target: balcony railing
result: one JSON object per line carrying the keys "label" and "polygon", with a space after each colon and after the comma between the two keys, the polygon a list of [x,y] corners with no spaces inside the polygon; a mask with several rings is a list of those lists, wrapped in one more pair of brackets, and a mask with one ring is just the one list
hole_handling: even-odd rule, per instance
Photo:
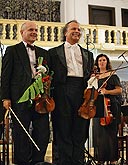
{"label": "balcony railing", "polygon": [[[107,50],[127,50],[128,48],[128,27],[117,27],[113,26],[95,25],[81,25],[82,32],[82,36],[80,42],[81,45],[85,47],[87,46],[87,44],[91,46],[95,46],[96,49]],[[45,47],[51,47],[56,46],[62,43],[63,39],[62,31],[64,26],[64,23],[50,22],[45,22],[35,21],[38,26],[38,37],[36,43],[37,45]],[[5,45],[12,45],[17,43],[21,41],[22,39],[20,34],[20,30],[21,26],[26,20],[16,20],[4,19],[0,19],[0,41]],[[89,38],[89,40],[86,39]]]}

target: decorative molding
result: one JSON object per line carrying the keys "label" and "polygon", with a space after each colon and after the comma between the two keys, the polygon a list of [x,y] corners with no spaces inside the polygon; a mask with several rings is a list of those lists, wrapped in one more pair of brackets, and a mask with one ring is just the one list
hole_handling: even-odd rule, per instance
{"label": "decorative molding", "polygon": [[15,0],[1,0],[0,3],[0,18],[3,19],[13,19],[30,20],[40,21],[55,22],[60,22],[60,1],[50,0]]}

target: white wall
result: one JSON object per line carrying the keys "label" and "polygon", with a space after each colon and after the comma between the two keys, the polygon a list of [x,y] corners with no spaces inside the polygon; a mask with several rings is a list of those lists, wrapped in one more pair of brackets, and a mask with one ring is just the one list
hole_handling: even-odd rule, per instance
{"label": "white wall", "polygon": [[105,0],[107,1],[101,0],[60,0],[61,2],[61,22],[67,22],[73,19],[79,20],[78,21],[82,24],[89,24],[89,18],[88,9],[88,5],[93,5],[109,7],[114,7],[115,9],[115,14],[116,26],[122,26],[121,15],[121,8],[128,9],[128,0]]}
{"label": "white wall", "polygon": [[74,19],[78,20],[81,24],[85,24],[86,23],[87,25],[88,17],[88,6],[86,2],[86,0],[60,0],[61,2],[61,22],[64,22],[65,23],[69,21]]}

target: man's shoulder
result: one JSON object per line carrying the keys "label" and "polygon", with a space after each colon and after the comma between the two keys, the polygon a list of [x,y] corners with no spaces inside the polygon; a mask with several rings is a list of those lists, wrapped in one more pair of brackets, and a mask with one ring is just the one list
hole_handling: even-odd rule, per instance
{"label": "man's shoulder", "polygon": [[13,48],[18,46],[24,43],[21,42],[14,45],[10,45],[6,47],[8,48]]}
{"label": "man's shoulder", "polygon": [[18,43],[14,45],[10,45],[6,47],[6,50],[12,51],[18,48],[20,48],[18,47],[24,43],[21,42],[19,43]]}
{"label": "man's shoulder", "polygon": [[93,53],[89,50],[88,50],[80,45],[78,44],[81,50],[85,52],[91,53],[91,54]]}
{"label": "man's shoulder", "polygon": [[80,44],[77,45],[81,48],[79,49],[83,49],[82,50],[87,52],[88,50],[80,45]]}
{"label": "man's shoulder", "polygon": [[62,48],[64,45],[64,43],[55,47],[50,48],[48,51],[50,51]]}
{"label": "man's shoulder", "polygon": [[41,51],[47,52],[47,50],[45,48],[38,46],[35,45],[36,49],[40,50]]}

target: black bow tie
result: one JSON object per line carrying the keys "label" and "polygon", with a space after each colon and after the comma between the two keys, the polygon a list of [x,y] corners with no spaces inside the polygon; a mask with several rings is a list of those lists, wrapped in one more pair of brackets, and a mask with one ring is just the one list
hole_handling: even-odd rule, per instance
{"label": "black bow tie", "polygon": [[27,48],[28,46],[31,50],[35,50],[35,47],[33,45],[27,44]]}

